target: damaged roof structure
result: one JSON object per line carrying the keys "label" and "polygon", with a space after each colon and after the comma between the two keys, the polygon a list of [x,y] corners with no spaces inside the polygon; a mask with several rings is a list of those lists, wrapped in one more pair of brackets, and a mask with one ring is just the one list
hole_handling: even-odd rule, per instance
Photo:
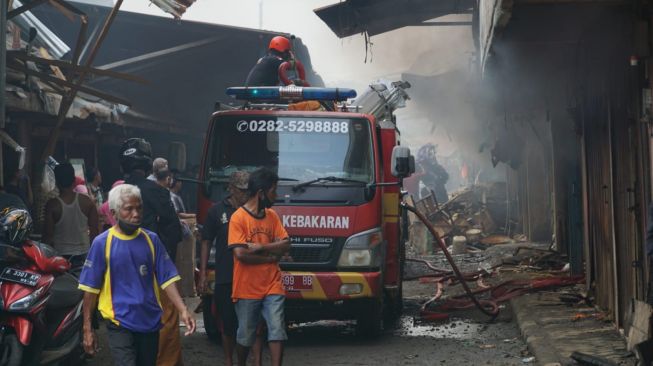
{"label": "damaged roof structure", "polygon": [[[130,101],[132,105],[121,117],[121,123],[128,127],[161,130],[200,137],[217,100],[226,100],[224,90],[228,87],[242,84],[253,63],[266,52],[269,39],[279,33],[188,21],[181,22],[172,19],[123,11],[119,13],[96,59],[96,68],[105,71],[131,75],[147,81],[147,83],[127,83],[123,80],[96,75],[87,82],[89,86],[121,97]],[[34,11],[40,20],[67,42],[73,42],[76,28],[65,18],[60,16],[55,9],[43,7]],[[88,15],[89,27],[95,32],[110,9],[102,6],[78,5]],[[312,69],[307,49],[297,37],[293,46],[306,66],[308,78],[312,85],[321,85],[322,81]]]}
{"label": "damaged roof structure", "polygon": [[316,9],[314,13],[325,22],[338,37],[342,38],[358,34],[365,33],[369,36],[373,36],[404,27],[410,26],[472,25],[470,22],[426,22],[429,20],[452,14],[469,14],[476,1],[468,0],[446,0],[442,1],[422,0],[346,0],[335,4]]}
{"label": "damaged roof structure", "polygon": [[[176,146],[186,147],[180,158],[195,157],[200,153],[202,138],[216,102],[228,100],[224,92],[227,87],[242,85],[253,63],[266,53],[269,39],[281,33],[187,21],[163,17],[118,11],[120,0],[115,7],[63,1],[15,1],[9,15],[15,25],[8,27],[8,83],[6,88],[8,117],[7,132],[27,150],[27,168],[31,175],[38,177],[37,165],[51,154],[58,160],[75,158],[84,160],[87,166],[103,166],[105,180],[110,181],[120,178],[120,169],[115,158],[120,143],[127,137],[140,136],[147,137],[153,145],[154,153],[169,156]],[[313,71],[307,49],[298,38],[294,38],[294,48],[306,67],[307,77],[313,85],[323,85],[320,77]],[[165,0],[156,3],[191,5],[192,1]],[[66,115],[61,117],[62,104],[70,104],[70,110],[65,105]]]}
{"label": "damaged roof structure", "polygon": [[[73,85],[71,79],[79,71],[74,63],[60,60],[64,56],[73,50],[30,11],[20,12],[35,2],[28,3],[25,7],[20,1],[14,0],[9,14],[8,35],[6,43],[8,64],[6,94],[8,108],[21,111],[40,112],[57,116],[64,93]],[[127,101],[87,87],[81,87],[81,93],[75,97],[71,107],[66,116],[70,118],[86,119],[92,114],[102,121],[113,122],[119,120],[118,113],[129,105]],[[84,29],[85,20],[83,13],[76,13],[82,25],[78,30],[80,40]],[[71,8],[63,10],[72,13],[75,9]],[[105,74],[114,76],[118,74]]]}
{"label": "damaged roof structure", "polygon": [[164,11],[168,13],[173,15],[176,19],[180,19],[185,12],[187,8],[191,6],[196,0],[149,0],[156,5]]}

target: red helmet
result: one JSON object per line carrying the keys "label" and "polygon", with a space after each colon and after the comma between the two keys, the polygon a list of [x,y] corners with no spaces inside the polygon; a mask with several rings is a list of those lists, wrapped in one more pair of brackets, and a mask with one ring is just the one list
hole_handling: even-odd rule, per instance
{"label": "red helmet", "polygon": [[282,53],[290,50],[291,48],[290,40],[285,37],[281,36],[276,36],[270,40],[269,49],[273,49],[277,51]]}

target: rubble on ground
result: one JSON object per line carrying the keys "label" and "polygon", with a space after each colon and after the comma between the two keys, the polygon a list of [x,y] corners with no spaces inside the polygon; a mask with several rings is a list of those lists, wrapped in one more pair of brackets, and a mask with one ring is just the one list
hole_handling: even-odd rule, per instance
{"label": "rubble on ground", "polygon": [[[450,247],[450,252],[456,255],[478,251],[484,251],[496,245],[520,243],[528,243],[528,236],[514,231],[516,223],[511,220],[507,200],[505,183],[499,182],[479,184],[455,192],[447,202],[440,204],[436,201],[434,193],[412,203],[413,197],[409,198],[409,204],[412,204],[427,217],[438,233]],[[438,250],[433,238],[428,231],[423,223],[418,220],[416,216],[409,213],[410,226],[409,231],[409,243],[406,254],[410,257],[421,257],[435,254]]]}
{"label": "rubble on ground", "polygon": [[[584,281],[584,276],[569,276],[569,265],[566,258],[552,249],[551,243],[530,243],[523,233],[514,233],[514,223],[510,221],[504,183],[494,183],[474,186],[456,193],[446,202],[439,205],[432,194],[413,204],[419,212],[414,215],[409,215],[410,222],[409,241],[404,276],[405,280],[418,279],[423,283],[432,283],[435,288],[435,295],[421,307],[421,315],[423,321],[435,321],[448,318],[448,310],[463,309],[478,305],[470,296],[476,297],[486,305],[500,308],[499,303],[532,291],[570,286]],[[459,289],[447,293],[447,289],[463,280],[474,285],[469,287],[474,295],[460,293]],[[536,278],[517,278],[506,280],[501,278],[500,273],[520,273],[531,272]],[[443,242],[452,257],[448,259],[427,227],[431,226]],[[428,219],[428,225],[418,219],[418,214]],[[460,275],[454,274],[453,265],[461,271]]]}

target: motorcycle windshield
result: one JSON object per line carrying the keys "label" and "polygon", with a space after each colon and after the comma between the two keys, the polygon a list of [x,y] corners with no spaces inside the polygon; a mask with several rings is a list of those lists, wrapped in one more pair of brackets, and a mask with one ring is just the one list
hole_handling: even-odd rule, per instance
{"label": "motorcycle windshield", "polygon": [[[361,118],[313,117],[289,116],[260,116],[227,115],[218,117],[213,132],[208,162],[207,177],[214,180],[223,180],[237,170],[251,171],[259,167],[266,167],[278,173],[282,184],[294,184],[308,181],[323,177],[335,177],[368,183],[373,181],[374,173],[373,147],[369,121]],[[323,184],[332,185],[343,185],[343,181],[330,181]]]}

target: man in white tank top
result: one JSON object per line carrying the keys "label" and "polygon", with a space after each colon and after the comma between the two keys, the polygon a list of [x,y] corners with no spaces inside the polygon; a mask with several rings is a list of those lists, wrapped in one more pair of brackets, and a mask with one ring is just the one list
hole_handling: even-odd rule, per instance
{"label": "man in white tank top", "polygon": [[43,241],[52,246],[62,255],[70,259],[74,267],[81,266],[89,249],[90,243],[98,234],[98,214],[94,202],[86,195],[74,192],[75,174],[73,166],[68,163],[62,163],[55,168],[55,176],[56,184],[59,190],[59,196],[48,201],[45,208],[45,224]]}

